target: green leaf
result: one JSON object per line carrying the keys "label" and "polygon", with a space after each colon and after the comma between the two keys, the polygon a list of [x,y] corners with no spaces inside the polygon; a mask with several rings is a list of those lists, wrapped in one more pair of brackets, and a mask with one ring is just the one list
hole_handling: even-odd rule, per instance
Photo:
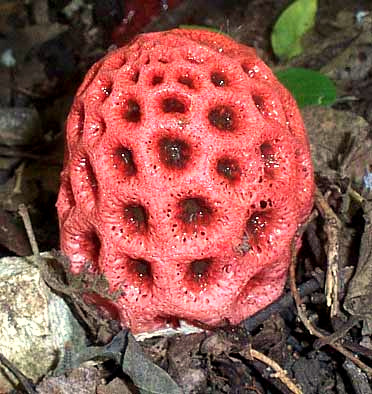
{"label": "green leaf", "polygon": [[279,80],[292,94],[300,107],[311,105],[330,105],[335,101],[337,93],[336,92],[336,88],[332,80],[323,74],[313,70],[301,68],[290,68],[276,72],[276,76]]}
{"label": "green leaf", "polygon": [[179,25],[179,28],[182,29],[201,30],[205,30],[220,34],[230,37],[229,35],[216,28],[199,25]]}
{"label": "green leaf", "polygon": [[182,394],[183,392],[173,379],[162,369],[151,361],[144,353],[139,345],[131,334],[128,334],[128,341],[122,364],[122,369],[131,379],[141,394]]}
{"label": "green leaf", "polygon": [[284,10],[274,25],[271,37],[271,42],[274,53],[281,59],[289,59],[302,53],[301,39],[306,32],[314,26],[317,7],[317,0],[296,0]]}
{"label": "green leaf", "polygon": [[110,343],[104,346],[95,346],[87,347],[81,351],[70,366],[77,367],[82,363],[89,360],[105,360],[112,359],[122,366],[122,370],[130,377],[140,394],[183,394],[182,390],[166,371],[155,364],[144,352],[131,333],[126,330],[122,330],[114,337]]}

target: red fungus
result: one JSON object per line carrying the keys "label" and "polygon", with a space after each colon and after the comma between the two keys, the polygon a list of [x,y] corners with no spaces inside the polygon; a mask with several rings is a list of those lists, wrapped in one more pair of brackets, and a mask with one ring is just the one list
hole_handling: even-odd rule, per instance
{"label": "red fungus", "polygon": [[207,30],[176,30],[140,35],[130,44],[110,53],[89,71],[75,98],[67,123],[67,148],[58,203],[62,250],[70,259],[72,272],[77,273],[89,266],[91,271],[106,275],[111,291],[121,293],[115,303],[122,324],[137,332],[156,329],[179,319],[214,326],[228,322],[235,324],[266,306],[280,295],[286,279],[290,256],[290,244],[299,225],[304,222],[312,207],[314,183],[308,141],[300,115],[293,98],[251,48],[239,44],[227,37]]}

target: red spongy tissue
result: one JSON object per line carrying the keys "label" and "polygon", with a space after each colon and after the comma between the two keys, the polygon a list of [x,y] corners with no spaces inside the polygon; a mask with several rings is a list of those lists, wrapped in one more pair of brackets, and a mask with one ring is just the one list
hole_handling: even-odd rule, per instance
{"label": "red spongy tissue", "polygon": [[183,320],[208,327],[238,323],[274,301],[282,293],[290,260],[292,242],[298,228],[308,217],[313,204],[314,182],[308,141],[299,111],[293,98],[251,48],[242,45],[223,35],[205,30],[175,30],[140,35],[129,44],[111,52],[91,68],[76,95],[67,123],[67,145],[57,206],[60,224],[62,252],[69,257],[72,273],[88,272],[106,277],[115,301],[105,302],[105,298],[87,294],[90,301],[114,311],[117,318],[135,333],[154,330]]}

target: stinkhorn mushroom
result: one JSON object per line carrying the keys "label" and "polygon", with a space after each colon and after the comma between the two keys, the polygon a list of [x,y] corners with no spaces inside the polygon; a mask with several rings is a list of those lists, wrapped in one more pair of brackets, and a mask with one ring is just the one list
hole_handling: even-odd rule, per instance
{"label": "stinkhorn mushroom", "polygon": [[[114,308],[123,326],[129,327],[135,333],[153,330],[181,320],[211,327],[238,323],[275,300],[283,290],[290,260],[291,244],[298,228],[308,217],[313,203],[314,182],[308,140],[299,111],[293,98],[251,48],[237,43],[226,36],[205,30],[176,29],[169,31],[143,34],[127,45],[111,52],[91,68],[76,95],[67,123],[67,144],[57,207],[59,216],[62,252],[69,257],[72,274],[86,270],[106,277],[111,292],[119,295],[114,302],[107,302],[107,309]],[[105,307],[104,298],[90,297],[94,301]]]}

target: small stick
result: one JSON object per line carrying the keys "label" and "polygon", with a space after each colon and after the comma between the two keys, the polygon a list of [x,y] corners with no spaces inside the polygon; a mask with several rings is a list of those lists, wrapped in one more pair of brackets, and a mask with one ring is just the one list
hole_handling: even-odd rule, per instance
{"label": "small stick", "polygon": [[365,198],[362,196],[350,186],[349,185],[347,191],[351,198],[352,198],[360,205],[364,204],[365,202]]}
{"label": "small stick", "polygon": [[20,204],[18,208],[19,213],[22,218],[29,240],[33,254],[37,259],[40,259],[40,254],[38,246],[32,226],[27,207],[23,204]]}
{"label": "small stick", "polygon": [[279,379],[282,383],[286,385],[290,391],[296,394],[303,394],[302,389],[297,386],[288,376],[286,371],[276,362],[262,353],[254,349],[248,348],[239,353],[243,354],[242,355],[248,359],[252,359],[252,357],[257,360],[267,365],[276,372],[272,374],[271,377]]}
{"label": "small stick", "polygon": [[4,365],[17,379],[27,393],[28,394],[37,394],[37,393],[34,389],[33,385],[25,375],[12,363],[1,353],[0,354],[0,363]]}
{"label": "small stick", "polygon": [[15,171],[15,185],[13,189],[13,194],[21,194],[22,192],[22,179],[25,166],[25,161],[22,161],[22,162],[17,168]]}
{"label": "small stick", "polygon": [[324,230],[327,235],[328,242],[327,243],[327,251],[326,249],[328,263],[327,268],[325,290],[327,303],[327,307],[331,307],[331,318],[337,315],[339,311],[339,302],[338,298],[339,288],[339,278],[338,274],[339,270],[339,236],[341,227],[341,223],[338,217],[330,207],[326,200],[318,188],[316,188],[315,195],[315,203],[325,221]]}
{"label": "small stick", "polygon": [[[296,248],[296,241],[297,237],[301,237],[305,229],[308,221],[301,226],[297,232],[297,236],[292,240],[291,251],[291,262],[289,270],[290,282],[290,286],[296,306],[299,318],[307,329],[311,335],[313,335],[323,340],[326,340],[326,336],[315,327],[310,321],[307,317],[305,305],[303,305],[296,285],[296,281],[295,276],[297,263]],[[361,369],[370,377],[372,377],[372,368],[368,366],[364,363],[351,352],[344,348],[340,343],[336,342],[332,343],[332,342],[327,344],[348,358]]]}
{"label": "small stick", "polygon": [[343,346],[347,349],[359,355],[361,355],[368,358],[372,360],[372,349],[370,349],[366,347],[356,343],[349,341],[346,339],[344,339],[343,342]]}
{"label": "small stick", "polygon": [[344,324],[337,331],[332,334],[328,335],[323,338],[316,340],[313,346],[316,350],[318,350],[322,347],[326,345],[328,345],[341,339],[346,335],[346,333],[363,319],[361,316],[355,315],[354,315]]}

